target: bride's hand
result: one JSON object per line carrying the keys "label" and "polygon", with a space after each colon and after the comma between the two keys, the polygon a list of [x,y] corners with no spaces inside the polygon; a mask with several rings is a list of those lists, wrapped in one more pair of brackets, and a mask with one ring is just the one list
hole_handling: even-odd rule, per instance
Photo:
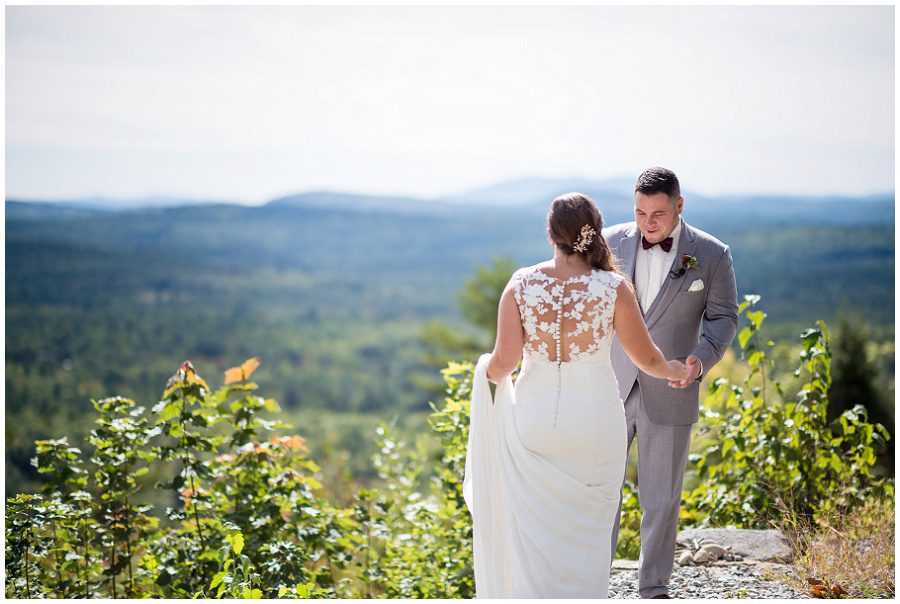
{"label": "bride's hand", "polygon": [[670,372],[669,381],[682,381],[688,378],[690,371],[687,365],[677,360],[668,361]]}

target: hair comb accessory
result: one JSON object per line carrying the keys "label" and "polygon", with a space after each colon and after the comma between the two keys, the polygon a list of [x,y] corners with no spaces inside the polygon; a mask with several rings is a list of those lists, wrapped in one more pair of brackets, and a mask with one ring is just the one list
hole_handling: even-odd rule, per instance
{"label": "hair comb accessory", "polygon": [[592,227],[586,224],[582,228],[578,238],[572,247],[575,250],[581,253],[584,253],[593,239],[596,232]]}

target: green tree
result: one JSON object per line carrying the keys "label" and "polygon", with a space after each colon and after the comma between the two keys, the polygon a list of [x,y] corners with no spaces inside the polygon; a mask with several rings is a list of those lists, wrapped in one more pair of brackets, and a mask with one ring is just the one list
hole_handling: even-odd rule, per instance
{"label": "green tree", "polygon": [[[457,303],[469,329],[464,331],[437,320],[426,322],[421,331],[421,337],[426,347],[424,362],[429,367],[444,367],[451,361],[475,361],[479,355],[492,349],[496,335],[499,300],[504,289],[516,267],[514,261],[510,257],[496,256],[489,266],[479,267],[474,275],[467,279],[457,296]],[[413,381],[428,392],[435,394],[444,392],[444,384],[430,376],[414,376]]]}
{"label": "green tree", "polygon": [[[844,412],[859,404],[865,407],[872,422],[884,425],[893,434],[893,416],[890,412],[884,396],[884,388],[880,389],[876,385],[879,379],[884,379],[875,361],[868,352],[869,333],[864,322],[843,315],[839,320],[834,340],[832,370],[832,382],[829,394],[828,421],[834,421]],[[894,472],[894,441],[890,439],[878,459],[889,471]]]}
{"label": "green tree", "polygon": [[498,308],[500,297],[516,267],[515,263],[511,258],[498,256],[494,258],[490,266],[478,268],[474,276],[467,279],[458,297],[459,306],[465,318],[474,325],[482,329],[492,344],[497,328]]}

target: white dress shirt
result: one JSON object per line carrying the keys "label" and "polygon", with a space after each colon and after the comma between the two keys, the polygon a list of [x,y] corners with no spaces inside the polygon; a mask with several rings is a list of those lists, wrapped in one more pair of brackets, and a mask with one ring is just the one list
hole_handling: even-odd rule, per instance
{"label": "white dress shirt", "polygon": [[670,235],[673,241],[669,252],[665,252],[658,244],[645,251],[641,242],[638,247],[635,268],[635,285],[640,305],[645,314],[653,303],[661,290],[671,268],[676,255],[683,223],[679,217],[678,223]]}
{"label": "white dress shirt", "polygon": [[[677,251],[683,221],[679,218],[678,223],[670,235],[673,241],[669,252],[665,252],[658,244],[647,250],[643,250],[643,245],[639,243],[635,267],[635,287],[637,291],[638,299],[643,312],[647,311],[656,299],[672,267]],[[702,365],[699,361],[701,377],[703,372]]]}

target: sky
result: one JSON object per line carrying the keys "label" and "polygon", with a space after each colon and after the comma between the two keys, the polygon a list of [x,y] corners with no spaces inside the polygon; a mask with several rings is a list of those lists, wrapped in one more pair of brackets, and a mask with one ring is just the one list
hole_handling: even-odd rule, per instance
{"label": "sky", "polygon": [[707,194],[773,193],[863,195],[894,190],[894,6],[719,7],[478,7],[407,7],[172,6],[144,7],[6,6],[6,195],[8,199],[140,198],[150,195],[260,203],[279,196],[312,190],[433,197],[529,177],[631,178],[655,164],[678,172],[683,188]]}

